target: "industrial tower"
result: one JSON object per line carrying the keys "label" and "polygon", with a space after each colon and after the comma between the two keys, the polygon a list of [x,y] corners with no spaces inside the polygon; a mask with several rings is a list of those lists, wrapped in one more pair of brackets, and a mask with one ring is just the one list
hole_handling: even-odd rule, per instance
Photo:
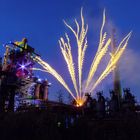
{"label": "industrial tower", "polygon": [[[119,66],[120,65],[116,64],[117,65],[114,71],[113,72],[113,84],[114,88],[113,86],[115,94],[118,96],[118,97],[119,103],[122,96],[121,89],[120,75],[119,70]],[[111,38],[112,40],[111,44],[112,52],[114,55],[117,46],[116,45],[116,41],[115,37],[116,33],[116,31],[113,27],[111,34]]]}

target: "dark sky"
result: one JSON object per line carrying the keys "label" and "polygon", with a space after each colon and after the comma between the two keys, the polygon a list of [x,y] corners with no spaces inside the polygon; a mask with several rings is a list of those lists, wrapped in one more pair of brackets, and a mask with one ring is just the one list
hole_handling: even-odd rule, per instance
{"label": "dark sky", "polygon": [[[63,36],[65,32],[69,32],[64,24],[62,20],[64,19],[72,25],[75,17],[79,19],[81,7],[84,7],[84,14],[86,21],[89,25],[89,32],[88,36],[89,42],[89,49],[92,51],[87,51],[87,59],[86,61],[90,62],[92,54],[91,52],[96,50],[97,48],[99,37],[99,32],[101,24],[102,14],[104,8],[106,9],[107,17],[107,25],[106,30],[110,32],[110,25],[113,25],[116,29],[118,33],[116,37],[119,42],[130,30],[133,30],[133,35],[130,41],[128,46],[128,50],[124,56],[124,60],[121,65],[126,66],[121,68],[122,84],[123,87],[131,87],[132,91],[138,98],[140,101],[140,73],[139,59],[140,53],[140,27],[140,1],[138,0],[0,0],[0,44],[1,48],[0,51],[0,55],[3,55],[4,51],[3,44],[9,41],[13,41],[20,40],[24,37],[27,37],[30,45],[36,49],[36,52],[40,53],[43,59],[53,66],[58,72],[64,76],[66,81],[70,84],[70,80],[67,72],[65,63],[62,57],[58,43],[58,39]],[[58,82],[51,76],[45,73],[37,72],[36,74],[42,78],[46,77],[52,83],[52,87],[50,89],[50,98],[54,99],[58,90],[62,88],[64,92],[66,92]],[[111,87],[109,83],[105,79],[102,84],[101,89],[108,89]],[[90,66],[86,63],[84,72],[87,73],[86,69]]]}

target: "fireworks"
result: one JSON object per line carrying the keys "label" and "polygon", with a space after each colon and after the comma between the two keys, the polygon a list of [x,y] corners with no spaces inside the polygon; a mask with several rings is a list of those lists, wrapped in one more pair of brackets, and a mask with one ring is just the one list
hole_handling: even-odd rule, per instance
{"label": "fireworks", "polygon": [[[87,24],[85,25],[82,9],[81,10],[81,27],[80,25],[76,19],[75,18],[76,30],[73,29],[69,24],[64,21],[65,25],[71,30],[76,40],[78,53],[77,57],[78,65],[79,66],[75,66],[75,65],[72,53],[72,43],[71,45],[70,39],[67,33],[65,35],[66,40],[62,37],[60,38],[59,43],[61,51],[62,54],[67,65],[67,66],[75,91],[76,94],[72,93],[72,92],[69,87],[61,76],[61,75],[46,62],[41,59],[40,57],[36,56],[35,59],[44,69],[41,69],[35,68],[32,70],[38,70],[49,73],[57,79],[65,88],[71,95],[77,103],[77,106],[81,106],[84,104],[85,100],[85,91],[88,92],[93,93],[94,89],[101,83],[103,79],[115,69],[117,64],[125,49],[131,36],[131,32],[121,41],[117,49],[113,54],[109,51],[109,47],[111,43],[111,37],[106,40],[107,34],[105,31],[103,34],[106,18],[104,9],[103,16],[103,22],[100,31],[100,38],[98,48],[94,58],[93,59],[87,78],[86,83],[84,87],[82,87],[82,76],[83,66],[85,55],[86,50],[88,46],[87,35],[88,30],[88,26]],[[99,77],[95,83],[92,83],[92,81],[100,63],[103,58],[106,54],[110,54],[110,59],[106,67]],[[76,70],[78,73],[78,79],[76,76]],[[92,87],[88,86],[92,84]]]}
{"label": "fireworks", "polygon": [[56,71],[56,70],[53,69],[48,63],[43,61],[40,57],[36,56],[35,59],[38,63],[39,64],[49,73],[55,77],[67,90],[76,101],[76,98],[69,88],[65,81],[63,79]]}
{"label": "fireworks", "polygon": [[109,53],[111,54],[110,55],[111,57],[109,62],[107,66],[106,67],[106,68],[102,73],[98,79],[94,84],[90,91],[91,92],[95,89],[98,84],[111,72],[116,68],[116,65],[118,61],[122,55],[128,43],[128,41],[131,35],[131,31],[123,40],[119,45],[118,48],[114,54]]}

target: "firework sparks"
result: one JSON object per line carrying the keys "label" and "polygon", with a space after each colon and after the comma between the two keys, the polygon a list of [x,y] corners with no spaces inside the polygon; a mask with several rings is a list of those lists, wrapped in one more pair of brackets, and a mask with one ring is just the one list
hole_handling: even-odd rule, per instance
{"label": "firework sparks", "polygon": [[[44,70],[37,68],[33,68],[33,70],[39,70],[45,72],[47,72],[54,76],[66,89],[74,99],[77,103],[77,106],[82,106],[84,103],[86,99],[85,98],[85,94],[83,91],[93,92],[97,86],[101,83],[101,81],[115,69],[118,62],[120,58],[125,50],[128,43],[129,39],[131,36],[131,32],[121,41],[116,51],[112,55],[110,52],[110,59],[105,69],[101,74],[97,80],[93,85],[92,88],[89,89],[89,85],[93,83],[90,82],[92,81],[100,63],[103,58],[107,53],[111,42],[111,38],[108,38],[106,42],[106,38],[107,34],[106,32],[103,33],[106,18],[105,14],[105,10],[104,9],[103,16],[103,22],[100,31],[100,39],[97,51],[91,65],[86,82],[86,84],[84,88],[82,86],[82,74],[83,66],[85,55],[86,50],[88,45],[87,38],[88,25],[85,25],[83,14],[81,8],[81,27],[80,25],[75,18],[76,30],[75,30],[68,24],[64,21],[65,25],[71,30],[74,35],[75,39],[76,38],[78,53],[77,59],[78,63],[78,69],[74,64],[72,53],[72,49],[69,36],[65,33],[66,41],[61,37],[59,41],[61,52],[67,65],[70,76],[76,93],[76,95],[73,94],[68,86],[62,77],[56,71],[56,70],[51,67],[48,63],[43,61],[40,57],[36,56],[35,60],[44,68]],[[78,83],[76,77],[75,70],[79,71],[78,72]],[[88,87],[89,90],[87,90]]]}
{"label": "firework sparks", "polygon": [[81,95],[77,96],[81,98],[82,90],[82,73],[83,65],[85,54],[85,52],[87,48],[87,37],[86,37],[88,29],[88,25],[85,26],[83,14],[83,9],[81,9],[81,29],[79,25],[79,24],[75,18],[75,21],[77,29],[77,31],[76,31],[69,25],[64,21],[65,25],[72,31],[76,39],[78,50],[78,66],[79,82],[79,94]]}
{"label": "firework sparks", "polygon": [[49,73],[55,77],[67,90],[76,101],[76,98],[69,88],[68,86],[61,76],[51,67],[48,63],[43,61],[40,57],[36,56],[35,59],[38,63],[39,64]]}
{"label": "firework sparks", "polygon": [[78,90],[75,74],[75,69],[73,61],[73,59],[71,51],[71,47],[69,38],[67,34],[66,35],[67,43],[65,43],[63,38],[60,39],[59,42],[61,50],[62,53],[65,60],[67,64],[68,69],[73,83],[77,96],[78,99],[79,97]]}
{"label": "firework sparks", "polygon": [[50,71],[48,71],[43,69],[37,68],[31,68],[31,70],[37,71],[48,72]]}
{"label": "firework sparks", "polygon": [[103,16],[103,21],[100,32],[100,39],[98,49],[96,54],[92,62],[89,72],[88,77],[86,81],[85,92],[91,82],[92,78],[93,80],[93,76],[94,76],[99,64],[100,64],[101,61],[103,57],[106,53],[111,42],[111,41],[110,37],[106,43],[105,44],[106,35],[107,35],[106,31],[103,35],[103,31],[105,23],[106,18],[105,15],[105,11],[104,9]]}
{"label": "firework sparks", "polygon": [[118,47],[118,49],[114,52],[116,53],[112,54],[110,53],[111,58],[106,68],[95,83],[90,91],[91,92],[95,89],[98,84],[111,72],[116,68],[116,64],[117,64],[120,58],[125,50],[129,40],[131,36],[131,31],[121,42]]}

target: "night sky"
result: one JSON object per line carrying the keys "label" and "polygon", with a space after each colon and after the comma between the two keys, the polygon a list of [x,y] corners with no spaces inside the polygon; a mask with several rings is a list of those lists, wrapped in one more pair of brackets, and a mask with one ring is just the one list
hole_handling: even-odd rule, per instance
{"label": "night sky", "polygon": [[[59,72],[64,78],[70,86],[70,78],[68,74],[66,65],[60,52],[58,41],[61,36],[66,32],[71,34],[64,24],[62,19],[65,19],[70,25],[74,26],[73,20],[80,17],[80,10],[82,6],[84,9],[85,22],[89,24],[89,30],[88,37],[89,47],[86,56],[84,72],[85,76],[88,71],[90,65],[89,65],[97,48],[99,39],[99,32],[102,20],[102,14],[104,7],[106,10],[107,20],[106,31],[110,33],[112,26],[117,30],[116,39],[118,42],[131,30],[133,30],[133,34],[130,40],[127,50],[123,56],[120,63],[120,73],[123,87],[130,87],[133,93],[138,99],[140,102],[140,67],[139,63],[140,49],[140,13],[140,0],[0,0],[0,44],[1,48],[0,51],[0,55],[3,56],[4,50],[2,44],[11,41],[19,41],[24,37],[28,38],[29,44],[35,48],[36,52],[40,54],[44,60],[45,60]],[[42,78],[46,77],[52,84],[52,86],[50,89],[50,98],[54,100],[56,98],[58,90],[62,89],[65,94],[66,90],[51,76],[46,73],[36,72],[36,75]],[[106,78],[98,88],[107,92],[112,87],[110,78]],[[76,50],[77,45],[72,47]]]}

